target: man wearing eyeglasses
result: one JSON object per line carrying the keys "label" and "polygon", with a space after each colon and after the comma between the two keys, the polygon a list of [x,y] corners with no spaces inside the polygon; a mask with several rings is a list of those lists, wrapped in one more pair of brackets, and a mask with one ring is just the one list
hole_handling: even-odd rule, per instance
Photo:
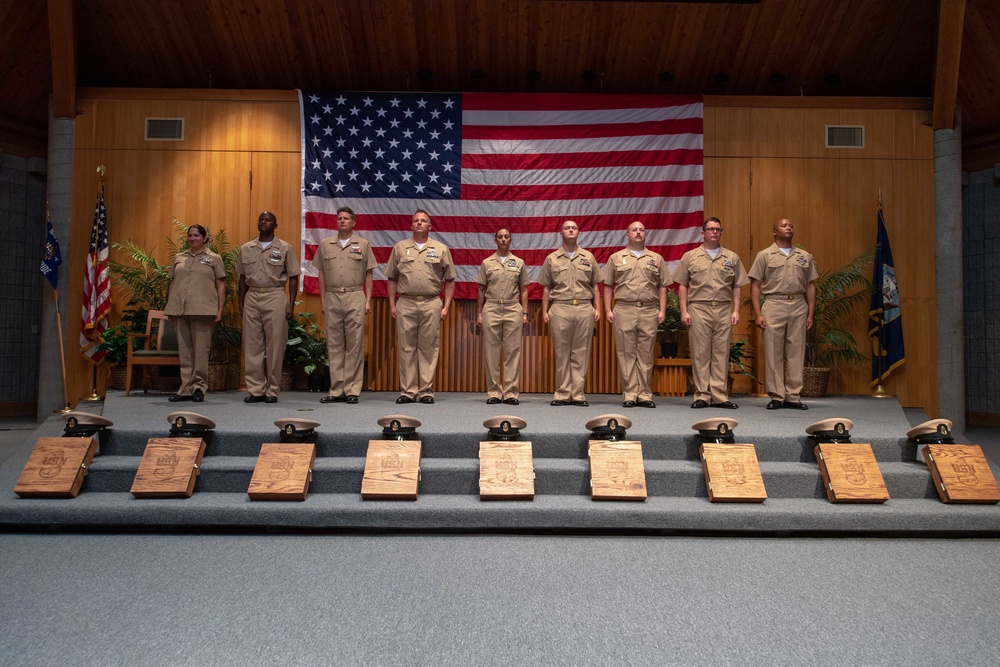
{"label": "man wearing eyeglasses", "polygon": [[738,405],[729,400],[727,386],[732,327],[739,323],[742,286],[750,281],[736,252],[721,247],[722,225],[718,218],[710,217],[703,223],[701,236],[704,244],[683,255],[674,273],[674,280],[679,284],[678,295],[682,322],[688,327],[695,392],[692,409],[711,408],[737,409]]}

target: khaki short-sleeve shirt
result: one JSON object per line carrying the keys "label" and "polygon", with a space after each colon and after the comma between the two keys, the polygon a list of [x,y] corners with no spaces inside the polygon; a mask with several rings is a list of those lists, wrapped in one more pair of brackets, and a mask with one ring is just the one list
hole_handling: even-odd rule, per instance
{"label": "khaki short-sleeve shirt", "polygon": [[592,253],[587,250],[578,247],[571,259],[561,247],[545,258],[539,274],[538,283],[549,289],[549,299],[555,301],[562,301],[575,299],[592,301],[594,297],[593,286],[599,284],[601,280],[599,264]]}
{"label": "khaki short-sleeve shirt", "polygon": [[714,260],[703,245],[684,253],[676,268],[673,277],[677,283],[688,287],[687,302],[710,301],[732,301],[734,287],[741,287],[750,281],[738,255],[730,250],[721,247]]}
{"label": "khaki short-sleeve shirt", "polygon": [[818,272],[812,255],[797,247],[792,248],[790,253],[787,257],[775,243],[758,253],[749,272],[750,278],[760,281],[762,295],[771,295],[804,294],[807,286],[818,278]]}
{"label": "khaki short-sleeve shirt", "polygon": [[520,300],[520,287],[525,287],[529,284],[528,270],[523,260],[512,253],[508,253],[506,260],[501,260],[497,253],[493,253],[490,257],[483,261],[479,269],[477,282],[485,288],[485,300]]}
{"label": "khaki short-sleeve shirt", "polygon": [[288,278],[300,275],[300,269],[294,250],[290,244],[275,237],[267,248],[263,247],[258,239],[254,239],[241,246],[237,262],[237,274],[244,276],[249,287],[284,287]]}
{"label": "khaki short-sleeve shirt", "polygon": [[217,280],[226,278],[225,270],[221,256],[204,248],[201,252],[194,254],[189,251],[176,253],[172,261],[170,270],[171,280],[165,314],[170,316],[191,315],[205,315],[216,316],[219,310]]}
{"label": "khaki short-sleeve shirt", "polygon": [[312,261],[313,265],[320,273],[324,290],[352,287],[363,287],[368,271],[373,271],[378,265],[368,241],[353,233],[346,245],[342,247],[337,236],[327,237],[320,242]]}
{"label": "khaki short-sleeve shirt", "polygon": [[638,257],[627,247],[611,255],[605,266],[603,282],[605,286],[614,286],[614,299],[624,301],[659,302],[659,289],[668,285],[671,281],[665,262],[660,254],[646,249]]}
{"label": "khaki short-sleeve shirt", "polygon": [[443,281],[455,280],[457,273],[448,246],[429,237],[423,249],[418,248],[415,242],[410,238],[399,242],[393,247],[385,269],[386,277],[397,282],[396,294],[414,296],[439,296]]}

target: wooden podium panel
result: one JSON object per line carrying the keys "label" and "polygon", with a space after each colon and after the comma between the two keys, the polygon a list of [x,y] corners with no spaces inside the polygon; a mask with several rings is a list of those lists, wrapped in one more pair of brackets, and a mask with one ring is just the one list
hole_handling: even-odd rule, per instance
{"label": "wooden podium panel", "polygon": [[979,445],[929,444],[921,451],[930,471],[940,500],[944,503],[997,504],[1000,500],[1000,489]]}
{"label": "wooden podium panel", "polygon": [[627,500],[644,501],[647,496],[644,468],[641,445],[640,441],[604,441],[596,440],[589,443],[589,452],[592,500]]}
{"label": "wooden podium panel", "polygon": [[15,493],[22,497],[74,498],[78,495],[86,474],[97,449],[98,443],[95,437],[84,438],[64,437],[39,437],[35,446],[14,488]]}
{"label": "wooden podium panel", "polygon": [[480,443],[480,474],[479,483],[481,500],[489,500],[534,499],[534,474],[531,442],[513,441],[484,441]]}
{"label": "wooden podium panel", "polygon": [[735,444],[705,443],[699,448],[710,502],[747,502],[762,503],[767,499],[767,495],[753,444]]}
{"label": "wooden podium panel", "polygon": [[145,449],[130,492],[137,498],[166,498],[177,497],[190,498],[193,492],[206,444],[203,438],[150,438]]}
{"label": "wooden podium panel", "polygon": [[371,440],[368,448],[361,492],[363,499],[385,499],[416,500],[420,470],[421,441]]}
{"label": "wooden podium panel", "polygon": [[838,443],[822,443],[813,448],[820,468],[829,501],[835,503],[885,503],[890,497],[870,444]]}
{"label": "wooden podium panel", "polygon": [[304,501],[307,495],[316,454],[316,446],[312,443],[269,443],[262,445],[248,490],[248,496],[253,500]]}

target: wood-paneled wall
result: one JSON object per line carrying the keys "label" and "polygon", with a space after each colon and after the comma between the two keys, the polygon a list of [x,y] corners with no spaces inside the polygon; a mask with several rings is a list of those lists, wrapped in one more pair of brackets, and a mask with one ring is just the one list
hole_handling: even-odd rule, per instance
{"label": "wood-paneled wall", "polygon": [[[874,245],[878,193],[881,189],[900,286],[908,362],[888,384],[905,405],[921,406],[934,415],[937,409],[934,261],[933,134],[923,123],[930,117],[929,100],[811,100],[800,98],[705,98],[705,212],[723,219],[725,245],[737,251],[749,268],[755,253],[771,243],[770,225],[783,216],[796,222],[796,241],[815,254],[821,269],[834,267]],[[83,268],[98,181],[95,167],[105,165],[109,229],[112,240],[136,239],[166,258],[165,237],[174,235],[171,218],[227,230],[235,244],[253,237],[257,214],[266,208],[278,215],[279,235],[298,248],[300,241],[300,170],[298,101],[294,92],[241,91],[85,90],[80,91],[75,150],[69,313],[79,313]],[[436,384],[438,391],[484,391],[481,334],[476,330],[474,302],[458,302],[443,324],[441,356]],[[368,324],[368,386],[379,391],[398,389],[395,331],[385,300],[377,300]],[[538,303],[532,303],[523,346],[522,392],[553,391],[553,354],[547,327],[541,320]],[[611,331],[604,321],[596,329],[587,392],[620,392]],[[144,117],[185,117],[185,142],[144,142]],[[860,124],[867,129],[864,149],[825,149],[826,124]],[[831,386],[832,393],[869,394],[867,367],[835,371]],[[90,394],[90,366],[80,356],[69,354],[70,396]],[[749,334],[755,347],[761,342],[746,313],[733,338]],[[859,312],[854,332],[865,351],[867,315]],[[77,350],[77,321],[68,317],[67,350]],[[320,313],[319,299],[306,296],[299,309]],[[761,390],[742,379],[736,390]]]}

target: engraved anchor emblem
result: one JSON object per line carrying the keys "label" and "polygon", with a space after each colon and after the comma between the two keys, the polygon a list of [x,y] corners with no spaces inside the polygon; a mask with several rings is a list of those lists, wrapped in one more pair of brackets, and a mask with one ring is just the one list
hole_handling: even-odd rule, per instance
{"label": "engraved anchor emblem", "polygon": [[609,478],[616,482],[624,482],[628,477],[628,464],[623,458],[617,457],[607,461],[607,473]]}
{"label": "engraved anchor emblem", "polygon": [[39,472],[39,476],[46,479],[50,479],[59,475],[62,468],[68,460],[62,449],[58,449],[44,457],[42,466]]}
{"label": "engraved anchor emblem", "polygon": [[517,462],[508,454],[504,454],[496,463],[496,479],[505,483],[510,483],[514,482],[518,479],[517,468]]}
{"label": "engraved anchor emblem", "polygon": [[386,457],[382,458],[380,463],[383,470],[392,471],[399,471],[402,467],[402,461],[398,454],[394,453]]}
{"label": "engraved anchor emblem", "polygon": [[952,468],[958,477],[958,481],[962,484],[968,486],[976,486],[979,482],[975,467],[968,459],[962,458],[959,463],[952,463]]}
{"label": "engraved anchor emblem", "polygon": [[294,467],[294,463],[291,457],[286,456],[276,459],[272,464],[269,473],[269,480],[275,482],[287,480],[291,472]]}
{"label": "engraved anchor emblem", "polygon": [[731,457],[724,461],[722,465],[726,480],[729,484],[738,485],[746,484],[747,480],[745,474],[745,468],[735,457]]}
{"label": "engraved anchor emblem", "polygon": [[174,452],[170,452],[157,458],[156,462],[156,466],[153,471],[153,475],[160,479],[167,479],[171,477],[175,474],[176,468],[179,463],[179,459]]}
{"label": "engraved anchor emblem", "polygon": [[840,465],[845,475],[847,480],[850,484],[859,486],[865,484],[867,480],[863,466],[850,456],[845,462]]}

